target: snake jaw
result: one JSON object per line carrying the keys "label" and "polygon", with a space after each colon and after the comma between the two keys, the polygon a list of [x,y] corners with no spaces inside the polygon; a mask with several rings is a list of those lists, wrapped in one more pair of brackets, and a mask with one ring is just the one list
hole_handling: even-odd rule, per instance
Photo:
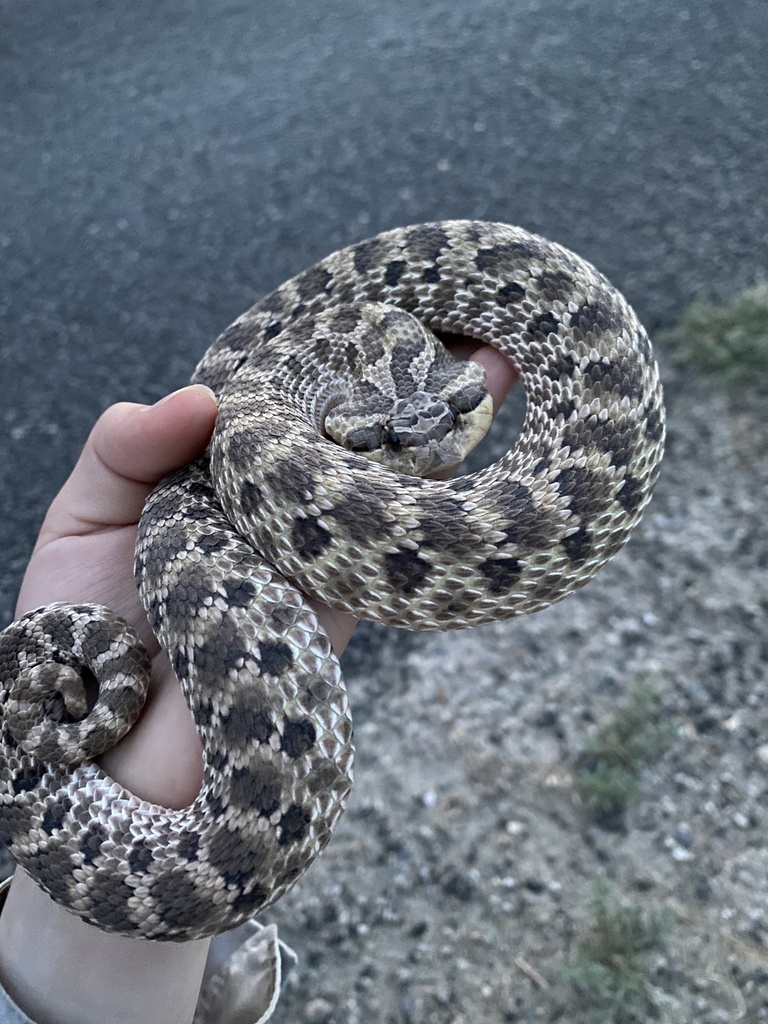
{"label": "snake jaw", "polygon": [[411,476],[424,477],[439,470],[458,466],[487,433],[492,419],[493,405],[491,397],[487,392],[478,394],[476,403],[465,411],[458,411],[457,402],[448,403],[438,395],[419,391],[395,402],[390,416],[354,429],[333,438],[344,447],[384,466],[393,472]]}
{"label": "snake jaw", "polygon": [[386,424],[387,433],[378,449],[365,453],[368,457],[392,470],[406,475],[424,477],[439,470],[454,468],[462,463],[469,453],[484,437],[490,426],[493,409],[492,397],[486,393],[475,407],[465,412],[458,412],[439,397],[422,392],[417,393],[396,403],[391,417]]}

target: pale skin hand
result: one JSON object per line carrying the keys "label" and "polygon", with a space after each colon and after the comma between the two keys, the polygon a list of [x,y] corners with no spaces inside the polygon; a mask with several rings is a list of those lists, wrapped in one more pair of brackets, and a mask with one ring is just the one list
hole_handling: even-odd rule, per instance
{"label": "pale skin hand", "polygon": [[[152,656],[152,679],[149,696],[140,720],[125,739],[100,759],[104,770],[138,796],[168,807],[186,807],[196,796],[203,778],[200,742],[178,683],[152,632],[140,602],[132,570],[137,521],[150,490],[164,475],[196,458],[206,447],[215,421],[216,404],[209,390],[193,385],[150,407],[124,403],[109,408],[96,424],[76,466],[46,516],[19,595],[16,615],[53,601],[103,603],[132,623]],[[37,1024],[188,1024],[192,1020],[209,942],[157,943],[107,934],[81,921],[51,901],[23,871],[17,869],[0,922],[0,980],[17,1003]],[[486,366],[489,388],[497,410],[517,376],[497,351],[464,341],[451,346],[457,355],[472,356]],[[355,627],[354,617],[312,602],[337,654],[343,651]]]}

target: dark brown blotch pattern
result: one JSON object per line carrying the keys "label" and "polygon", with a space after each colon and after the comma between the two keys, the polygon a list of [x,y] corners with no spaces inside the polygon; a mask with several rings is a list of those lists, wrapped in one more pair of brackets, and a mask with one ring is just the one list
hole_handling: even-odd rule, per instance
{"label": "dark brown blotch pattern", "polygon": [[262,683],[252,683],[247,690],[238,693],[237,702],[226,712],[222,714],[219,723],[223,741],[228,749],[238,749],[251,739],[259,743],[266,743],[275,730],[274,711]]}
{"label": "dark brown blotch pattern", "polygon": [[209,861],[218,871],[227,885],[233,890],[233,897],[237,898],[237,891],[245,889],[256,881],[254,868],[259,865],[264,865],[275,840],[265,833],[250,834],[224,826],[212,836],[207,852]]}
{"label": "dark brown blotch pattern", "polygon": [[506,593],[517,585],[522,577],[523,565],[517,558],[510,557],[508,558],[496,558],[486,559],[478,565],[478,570],[486,580],[488,592],[495,596]]}
{"label": "dark brown blotch pattern", "polygon": [[311,821],[311,813],[308,808],[292,804],[282,816],[278,827],[279,833],[279,844],[283,846],[299,842],[305,838]]}
{"label": "dark brown blotch pattern", "polygon": [[435,264],[443,251],[450,247],[450,239],[444,229],[438,224],[425,224],[413,228],[408,231],[406,238],[408,251],[414,260]]}
{"label": "dark brown blotch pattern", "polygon": [[194,925],[199,914],[199,892],[195,880],[182,869],[166,871],[152,880],[151,896],[162,917],[164,926],[170,933],[179,932],[183,933]]}
{"label": "dark brown blotch pattern", "polygon": [[297,720],[287,720],[284,726],[282,739],[281,748],[290,759],[294,760],[304,755],[314,747],[317,737],[317,730],[309,718]]}
{"label": "dark brown blotch pattern", "polygon": [[562,540],[561,544],[572,564],[577,565],[581,564],[589,558],[592,552],[593,543],[591,533],[582,526],[572,534]]}
{"label": "dark brown blotch pattern", "polygon": [[232,805],[243,810],[249,810],[268,818],[277,811],[280,805],[283,788],[281,775],[273,764],[255,762],[247,767],[234,769],[230,778],[229,801]]}
{"label": "dark brown blotch pattern", "polygon": [[101,853],[102,847],[109,837],[109,835],[105,828],[95,822],[91,822],[85,832],[81,835],[79,845],[79,851],[82,856],[82,863],[86,865],[92,864],[97,860]]}
{"label": "dark brown blotch pattern", "polygon": [[71,808],[71,800],[64,794],[60,800],[46,808],[41,824],[44,831],[50,836],[62,827]]}
{"label": "dark brown blotch pattern", "polygon": [[594,520],[606,510],[611,502],[611,496],[602,478],[586,468],[571,467],[561,471],[557,479],[557,487],[560,494],[568,499],[570,508],[573,514],[583,519]]}
{"label": "dark brown blotch pattern", "polygon": [[289,645],[280,640],[258,640],[258,646],[260,670],[260,676],[269,675],[278,677],[288,672],[293,666],[294,660],[293,653]]}
{"label": "dark brown blotch pattern", "polygon": [[520,551],[536,551],[551,545],[553,538],[553,528],[545,509],[539,509],[535,503],[531,489],[515,480],[504,480],[498,482],[493,489],[493,495],[496,506],[503,511],[504,519],[501,527],[506,535],[504,545],[512,545]]}
{"label": "dark brown blotch pattern", "polygon": [[300,517],[295,520],[291,536],[293,547],[303,559],[310,561],[319,558],[333,542],[333,537],[329,530],[319,522],[319,517]]}
{"label": "dark brown blotch pattern", "polygon": [[299,276],[296,282],[297,293],[302,301],[306,302],[315,298],[318,294],[330,292],[333,279],[331,273],[321,264],[303,273]]}
{"label": "dark brown blotch pattern", "polygon": [[431,562],[419,555],[417,551],[409,549],[402,549],[396,553],[385,554],[383,560],[383,568],[390,586],[406,594],[414,592],[425,579],[431,570]]}
{"label": "dark brown blotch pattern", "polygon": [[[405,309],[433,309],[436,328],[457,333],[457,324],[441,311],[453,309],[456,280],[477,306],[461,313],[466,323],[489,315],[519,338],[533,399],[547,402],[544,437],[531,442],[533,486],[498,480],[490,487],[495,526],[506,534],[495,555],[481,561],[470,581],[441,575],[447,561],[463,567],[477,539],[459,516],[460,500],[473,483],[457,482],[431,512],[407,510],[418,521],[410,536],[420,547],[392,549],[390,491],[334,495],[334,508],[313,511],[315,435],[301,439],[307,456],[291,452],[278,486],[298,510],[292,524],[294,545],[307,561],[321,559],[332,569],[335,544],[364,546],[372,532],[385,552],[370,559],[397,599],[431,588],[435,622],[446,625],[465,614],[463,588],[483,586],[488,595],[502,599],[514,591],[549,600],[556,571],[530,589],[529,552],[540,566],[548,548],[575,567],[607,557],[621,545],[656,476],[656,447],[663,437],[663,412],[647,337],[634,326],[636,349],[624,354],[615,334],[629,314],[601,277],[549,243],[490,225],[425,225],[365,242],[316,266],[265,299],[212,346],[195,378],[219,388],[246,359],[245,375],[263,364],[303,381],[326,351],[315,315],[352,295],[380,300],[393,293]],[[259,610],[260,640],[244,624],[262,594],[250,579],[222,579],[214,570],[219,561],[242,559],[244,547],[226,528],[202,461],[196,469],[179,471],[150,503],[142,523],[137,565],[139,573],[160,574],[164,589],[146,595],[154,626],[174,628],[179,648],[169,650],[177,671],[194,689],[189,699],[206,739],[206,777],[218,780],[207,793],[203,823],[170,838],[171,852],[142,838],[133,843],[116,875],[103,826],[91,820],[89,808],[55,796],[33,815],[50,845],[36,854],[49,891],[63,903],[70,897],[72,858],[85,866],[94,918],[106,927],[129,932],[139,928],[143,912],[157,910],[167,937],[182,937],[199,927],[211,895],[200,879],[225,888],[231,911],[220,910],[224,928],[274,899],[327,840],[336,811],[326,820],[316,811],[332,791],[342,803],[350,782],[340,765],[319,756],[317,702],[338,702],[332,684],[320,676],[294,680],[299,656],[279,637],[299,622],[294,608]],[[225,428],[236,427],[240,438],[230,444],[242,511],[255,524],[263,520],[267,487],[250,457],[282,435],[281,421],[266,414],[258,429],[242,426],[238,408]],[[5,787],[13,802],[3,810],[2,830],[19,850],[43,771],[26,762]],[[360,313],[339,308],[334,318],[340,362],[359,369],[362,361],[355,343]],[[623,413],[604,422],[583,408],[594,397],[646,407],[645,422],[633,425]],[[558,465],[565,450],[601,455],[619,474],[602,476],[602,469]],[[88,657],[102,658],[112,643],[97,623],[83,631]],[[546,517],[548,501],[574,517],[568,537]],[[129,872],[152,889],[145,907],[139,907],[125,878]],[[54,855],[66,832],[81,827],[70,861]],[[539,352],[555,347],[547,366],[526,367],[525,345]],[[291,695],[290,713],[273,709],[272,693],[286,686]],[[557,299],[569,307],[584,294],[590,298],[561,322],[552,305]],[[69,627],[49,622],[53,643],[66,649]],[[608,511],[614,520],[612,531],[592,531],[592,521]],[[351,740],[351,723],[346,718],[333,729],[341,744]],[[310,760],[314,767],[293,790],[293,775]],[[404,343],[397,355],[407,362],[417,351]],[[180,530],[172,525],[178,508],[187,510]],[[375,405],[378,395],[372,385],[363,400]],[[492,289],[486,297],[477,293],[481,280]],[[356,589],[353,575],[337,591]],[[450,408],[461,413],[465,395]],[[578,585],[570,573],[563,589]],[[372,358],[385,358],[381,345]]]}

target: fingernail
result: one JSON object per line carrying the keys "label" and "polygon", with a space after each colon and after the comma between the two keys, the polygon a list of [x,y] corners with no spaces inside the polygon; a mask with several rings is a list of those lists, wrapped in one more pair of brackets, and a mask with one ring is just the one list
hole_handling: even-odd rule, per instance
{"label": "fingernail", "polygon": [[192,384],[179,389],[166,396],[154,403],[153,408],[156,408],[174,398],[181,393],[195,391],[200,391],[205,393],[215,400],[216,400],[214,392],[208,386],[201,384]]}

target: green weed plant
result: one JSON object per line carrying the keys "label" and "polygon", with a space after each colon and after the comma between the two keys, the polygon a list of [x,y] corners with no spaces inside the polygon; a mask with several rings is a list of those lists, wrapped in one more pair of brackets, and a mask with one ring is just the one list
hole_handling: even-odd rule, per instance
{"label": "green weed plant", "polygon": [[693,302],[676,327],[659,336],[659,345],[670,348],[678,364],[695,367],[732,385],[739,385],[750,381],[758,385],[768,383],[768,283],[742,290],[729,304],[718,306],[703,300]]}
{"label": "green weed plant", "polygon": [[663,719],[659,684],[651,681],[637,684],[630,692],[627,702],[619,707],[614,714],[585,744],[577,763],[576,788],[586,808],[597,823],[605,827],[619,829],[623,826],[624,813],[638,795],[641,769],[671,746],[676,732],[674,724]]}
{"label": "green weed plant", "polygon": [[668,915],[646,907],[642,909],[615,899],[606,884],[598,887],[593,906],[593,921],[588,932],[578,945],[576,955],[564,964],[564,977],[576,993],[579,1008],[587,1011],[593,1024],[643,1024],[658,1017],[650,980],[651,954],[663,948],[665,935],[669,927]]}

